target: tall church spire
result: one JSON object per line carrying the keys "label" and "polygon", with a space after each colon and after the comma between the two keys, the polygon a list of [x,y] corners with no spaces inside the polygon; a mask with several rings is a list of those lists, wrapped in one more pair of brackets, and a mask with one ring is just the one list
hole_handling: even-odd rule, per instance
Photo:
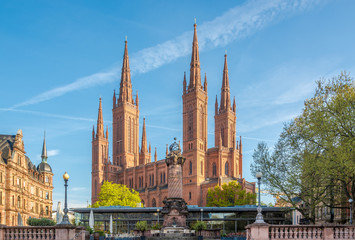
{"label": "tall church spire", "polygon": [[192,50],[192,54],[190,66],[190,78],[189,89],[197,88],[200,87],[201,89],[201,80],[200,69],[199,52],[197,36],[196,23],[194,25],[194,32]]}
{"label": "tall church spire", "polygon": [[97,131],[96,135],[97,137],[99,136],[104,137],[104,126],[103,122],[102,107],[101,97],[100,96],[99,105],[98,115],[97,126]]}
{"label": "tall church spire", "polygon": [[221,97],[220,110],[229,109],[230,107],[230,93],[229,82],[228,71],[227,58],[227,54],[224,55],[225,59],[224,64],[223,76],[221,92]]}
{"label": "tall church spire", "polygon": [[44,138],[43,143],[42,152],[41,159],[42,157],[42,162],[45,162],[46,164],[48,156],[47,155],[46,141],[45,136],[45,132],[44,134]]}
{"label": "tall church spire", "polygon": [[142,136],[141,149],[141,153],[143,153],[147,152],[147,144],[146,129],[145,122],[145,118],[143,118],[143,125]]}
{"label": "tall church spire", "polygon": [[119,101],[124,102],[128,102],[133,103],[132,92],[131,76],[130,73],[129,60],[127,44],[127,40],[125,40],[125,48],[124,52],[122,69],[120,86]]}

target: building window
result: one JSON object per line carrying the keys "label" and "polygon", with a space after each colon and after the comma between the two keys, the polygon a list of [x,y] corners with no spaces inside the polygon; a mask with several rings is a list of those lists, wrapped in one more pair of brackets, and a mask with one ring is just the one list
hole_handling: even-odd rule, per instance
{"label": "building window", "polygon": [[192,106],[190,106],[188,114],[188,138],[190,141],[193,137],[193,111]]}
{"label": "building window", "polygon": [[46,192],[46,197],[47,201],[49,198],[49,194],[50,193]]}
{"label": "building window", "polygon": [[94,190],[96,196],[97,194],[97,182],[95,178],[95,184],[94,188],[96,188]]}
{"label": "building window", "polygon": [[224,146],[225,146],[224,137],[224,129],[222,126],[221,131],[221,139],[222,141],[221,145]]}
{"label": "building window", "polygon": [[229,165],[227,161],[225,164],[225,175],[228,176],[229,169]]}
{"label": "building window", "polygon": [[191,200],[191,192],[189,192],[189,200]]}
{"label": "building window", "polygon": [[15,200],[13,195],[12,198],[12,206],[15,206]]}
{"label": "building window", "polygon": [[152,207],[156,207],[156,201],[154,197],[152,200]]}
{"label": "building window", "polygon": [[213,168],[212,166],[213,170],[212,168],[213,176],[216,176],[216,163],[213,163]]}
{"label": "building window", "polygon": [[152,185],[154,186],[155,185],[154,180],[154,175],[152,175]]}
{"label": "building window", "polygon": [[165,184],[166,180],[166,173],[164,171],[163,176],[163,181]]}
{"label": "building window", "polygon": [[201,164],[200,168],[201,166],[201,175],[203,175],[203,161],[201,161],[200,166]]}
{"label": "building window", "polygon": [[45,182],[48,183],[49,181],[49,179],[47,175],[45,178]]}
{"label": "building window", "polygon": [[19,204],[21,204],[20,200],[20,196],[18,196],[17,202],[17,206],[19,209],[21,205]]}
{"label": "building window", "polygon": [[46,214],[48,217],[49,213],[49,209],[47,205],[46,207]]}
{"label": "building window", "polygon": [[[0,205],[2,205],[2,191],[0,191]],[[0,221],[0,223],[1,223],[1,222]]]}
{"label": "building window", "polygon": [[192,175],[192,162],[190,160],[189,165],[189,174]]}
{"label": "building window", "polygon": [[161,185],[163,182],[163,173],[161,173],[160,176],[161,179],[160,180]]}
{"label": "building window", "polygon": [[149,184],[151,187],[152,184],[152,180],[151,182],[152,178],[151,180],[151,175],[149,175]]}

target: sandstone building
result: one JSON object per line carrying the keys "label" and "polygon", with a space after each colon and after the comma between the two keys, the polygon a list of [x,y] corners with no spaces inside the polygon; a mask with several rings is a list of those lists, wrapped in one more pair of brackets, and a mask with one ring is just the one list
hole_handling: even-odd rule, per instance
{"label": "sandstone building", "polygon": [[[182,97],[183,101],[183,155],[186,159],[183,169],[183,197],[189,205],[205,206],[208,188],[237,179],[245,190],[255,192],[255,184],[246,182],[242,177],[242,139],[238,142],[236,138],[236,108],[235,97],[232,102],[230,94],[227,60],[227,55],[224,56],[224,64],[220,103],[216,99],[215,106],[215,128],[214,147],[208,149],[207,134],[207,78],[205,74],[203,85],[201,78],[197,32],[195,23],[190,67],[189,84],[184,73]],[[162,201],[168,194],[167,176],[168,172],[164,159],[158,161],[156,149],[152,160],[151,145],[147,143],[145,119],[143,119],[141,144],[139,148],[139,104],[138,93],[133,100],[127,41],[125,41],[125,46],[119,93],[117,99],[115,91],[113,95],[112,152],[112,160],[108,157],[109,139],[108,129],[104,130],[101,99],[100,99],[96,133],[94,127],[92,133],[92,204],[97,201],[101,185],[105,180],[126,185],[138,191],[145,206],[162,206]]]}
{"label": "sandstone building", "polygon": [[17,226],[18,222],[18,214],[21,214],[24,226],[29,217],[36,218],[44,217],[45,218],[51,218],[52,208],[53,175],[51,167],[47,162],[47,152],[45,138],[43,142],[42,159],[40,164],[36,167],[26,155],[22,138],[22,130],[18,130],[17,135],[0,135],[0,224],[4,224],[10,226]]}

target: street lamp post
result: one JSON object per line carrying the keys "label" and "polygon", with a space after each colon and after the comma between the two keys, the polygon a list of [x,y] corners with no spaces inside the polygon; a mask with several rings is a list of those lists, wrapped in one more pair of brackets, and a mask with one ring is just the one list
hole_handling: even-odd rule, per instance
{"label": "street lamp post", "polygon": [[157,218],[158,220],[157,221],[159,225],[159,213],[160,209],[158,207],[157,212]]}
{"label": "street lamp post", "polygon": [[256,173],[256,177],[258,180],[258,195],[259,193],[258,200],[258,205],[257,210],[258,214],[257,214],[255,223],[265,223],[263,219],[261,204],[261,199],[260,186],[260,182],[262,175],[261,171]]}
{"label": "street lamp post", "polygon": [[349,223],[351,226],[353,221],[352,216],[352,207],[353,199],[350,198],[349,200],[350,210],[350,218]]}
{"label": "street lamp post", "polygon": [[65,184],[64,183],[65,189],[65,199],[64,214],[62,222],[59,224],[63,224],[70,225],[69,219],[68,217],[67,198],[67,190],[68,184],[67,184],[69,179],[69,175],[66,171],[63,176],[63,177]]}
{"label": "street lamp post", "polygon": [[202,208],[200,209],[201,215],[201,223],[203,220],[203,209]]}

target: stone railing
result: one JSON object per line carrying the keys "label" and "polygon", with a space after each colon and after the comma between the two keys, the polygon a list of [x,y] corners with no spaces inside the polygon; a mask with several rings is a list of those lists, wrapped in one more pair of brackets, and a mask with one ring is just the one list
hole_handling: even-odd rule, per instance
{"label": "stone railing", "polygon": [[10,226],[0,225],[0,240],[10,240],[14,239],[19,240],[40,240],[38,239],[45,240],[85,240],[85,232],[84,228],[70,225],[64,226],[35,226],[37,227],[29,226],[14,226],[16,227]]}
{"label": "stone railing", "polygon": [[346,240],[355,239],[355,226],[343,225],[280,225],[258,224],[252,224],[247,226],[247,239],[250,240],[292,240],[290,239],[299,240],[319,239],[322,240]]}

